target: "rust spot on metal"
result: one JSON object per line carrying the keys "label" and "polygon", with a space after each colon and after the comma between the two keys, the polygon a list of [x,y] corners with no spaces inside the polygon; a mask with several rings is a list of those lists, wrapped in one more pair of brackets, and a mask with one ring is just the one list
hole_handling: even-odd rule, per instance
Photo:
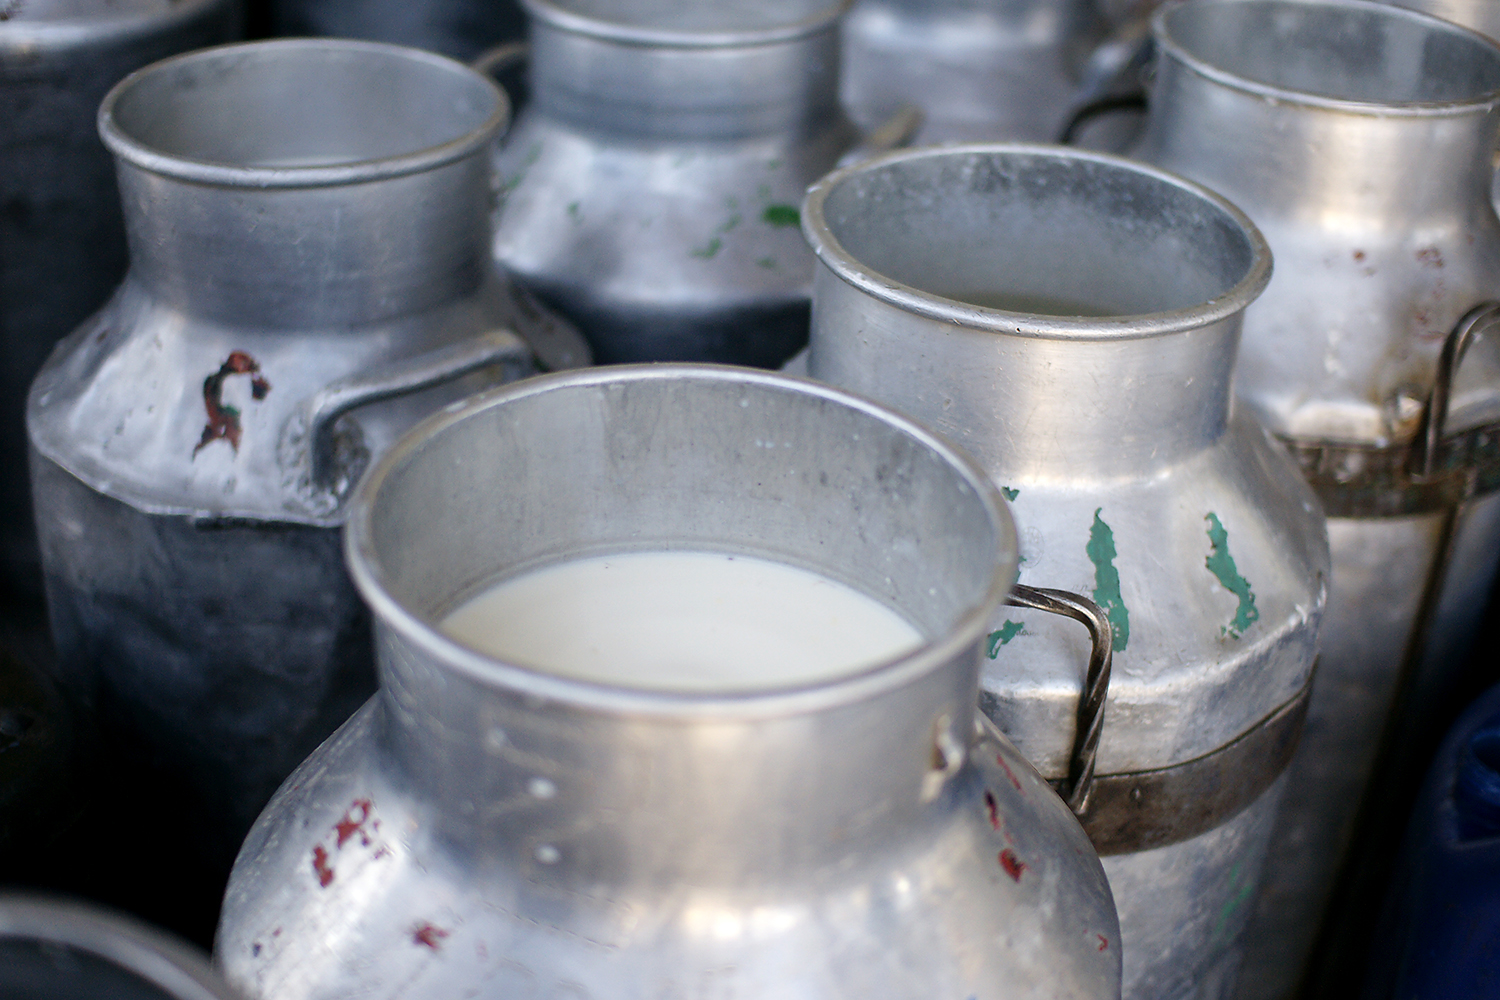
{"label": "rust spot on metal", "polygon": [[1024,791],[1021,784],[1002,755],[997,755],[997,762],[1004,771],[1011,782],[1017,791]]}
{"label": "rust spot on metal", "polygon": [[335,873],[328,865],[328,851],[321,845],[315,845],[313,852],[313,868],[321,887],[326,888],[333,881]]}
{"label": "rust spot on metal", "polygon": [[[360,837],[362,846],[370,846],[370,838],[363,826],[370,817],[372,805],[369,799],[356,799],[335,827],[337,837],[335,846],[341,849],[347,840],[357,835]],[[358,810],[358,817],[354,818]]]}
{"label": "rust spot on metal", "polygon": [[1438,269],[1444,268],[1445,264],[1441,251],[1436,246],[1422,248],[1415,251],[1415,257],[1422,265]]}
{"label": "rust spot on metal", "polygon": [[1000,819],[997,800],[991,791],[986,789],[983,796],[988,818],[993,830],[1000,830]]}
{"label": "rust spot on metal", "polygon": [[204,402],[208,418],[199,442],[193,450],[193,455],[215,440],[226,439],[237,453],[241,437],[240,410],[223,403],[222,394],[224,381],[234,375],[247,374],[252,376],[251,386],[252,398],[258,401],[264,399],[272,387],[261,374],[259,364],[247,352],[233,351],[219,369],[205,379],[203,389]]}
{"label": "rust spot on metal", "polygon": [[1366,253],[1361,250],[1355,249],[1352,254],[1353,258],[1357,262],[1363,262],[1366,258]]}
{"label": "rust spot on metal", "polygon": [[423,922],[415,927],[412,932],[412,939],[414,944],[425,946],[435,952],[440,950],[442,940],[449,936],[449,932],[428,922]]}
{"label": "rust spot on metal", "polygon": [[1016,882],[1020,881],[1022,874],[1028,866],[1018,858],[1013,850],[1008,848],[1001,851],[999,855],[999,861],[1002,867]]}

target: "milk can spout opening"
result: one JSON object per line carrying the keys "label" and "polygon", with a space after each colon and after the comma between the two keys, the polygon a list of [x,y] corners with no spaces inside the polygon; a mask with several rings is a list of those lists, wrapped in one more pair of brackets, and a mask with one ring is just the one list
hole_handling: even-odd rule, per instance
{"label": "milk can spout opening", "polygon": [[1158,39],[1174,57],[1217,81],[1276,98],[1300,103],[1334,105],[1348,111],[1377,105],[1380,114],[1419,114],[1466,109],[1500,99],[1500,50],[1480,36],[1437,19],[1395,7],[1344,2],[1311,4],[1273,0],[1237,0],[1183,5],[1157,14]]}

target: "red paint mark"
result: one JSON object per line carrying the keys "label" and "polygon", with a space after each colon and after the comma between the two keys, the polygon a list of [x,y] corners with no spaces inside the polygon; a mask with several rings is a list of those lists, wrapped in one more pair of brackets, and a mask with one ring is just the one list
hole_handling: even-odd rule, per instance
{"label": "red paint mark", "polygon": [[1357,262],[1363,262],[1366,258],[1366,252],[1357,249],[1353,251],[1353,259]]}
{"label": "red paint mark", "polygon": [[326,888],[333,881],[335,873],[328,865],[328,853],[322,845],[315,845],[313,852],[313,868],[321,887]]}
{"label": "red paint mark", "polygon": [[1022,874],[1028,867],[1025,863],[1020,861],[1012,849],[1008,848],[999,853],[999,861],[1002,867],[1016,882],[1020,881]]}
{"label": "red paint mark", "polygon": [[1008,829],[1003,831],[1002,831],[1005,841],[1009,844],[1014,844],[1015,842],[1011,833]]}
{"label": "red paint mark", "polygon": [[414,944],[422,945],[434,951],[439,951],[441,941],[449,936],[449,932],[425,921],[412,930],[412,939]]}
{"label": "red paint mark", "polygon": [[1436,247],[1419,248],[1415,253],[1416,259],[1424,266],[1440,269],[1444,267],[1445,263],[1440,250]]}
{"label": "red paint mark", "polygon": [[1000,830],[1000,818],[998,808],[998,804],[992,792],[986,789],[984,793],[984,801],[989,821],[993,829]]}
{"label": "red paint mark", "polygon": [[375,859],[379,859],[388,856],[390,852],[387,846],[381,846],[372,857]]}
{"label": "red paint mark", "polygon": [[[371,813],[371,802],[367,799],[356,799],[345,813],[343,817],[334,827],[337,835],[336,846],[341,849],[346,841],[358,834],[363,846],[369,846],[371,840],[363,828]],[[358,819],[354,817],[358,809]]]}
{"label": "red paint mark", "polygon": [[1008,765],[1003,756],[997,756],[997,762],[1004,771],[1015,788],[1019,791],[1023,791],[1021,784],[1013,772]]}
{"label": "red paint mark", "polygon": [[1097,950],[1102,952],[1108,949],[1108,939],[1102,935],[1096,934],[1096,936],[1100,942]]}
{"label": "red paint mark", "polygon": [[278,926],[278,927],[274,929],[272,933],[272,937],[279,937],[282,932],[282,928]]}
{"label": "red paint mark", "polygon": [[205,378],[203,389],[204,401],[208,419],[199,442],[193,450],[193,455],[215,440],[226,439],[237,453],[241,436],[240,413],[238,409],[224,404],[222,400],[223,384],[227,378],[239,374],[251,374],[252,399],[263,400],[272,387],[261,375],[258,363],[247,352],[233,351],[217,372]]}

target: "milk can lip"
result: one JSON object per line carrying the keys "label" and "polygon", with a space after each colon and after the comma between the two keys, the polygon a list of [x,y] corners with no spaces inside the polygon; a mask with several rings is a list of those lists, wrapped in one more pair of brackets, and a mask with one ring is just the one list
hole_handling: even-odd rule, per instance
{"label": "milk can lip", "polygon": [[[1125,157],[1073,148],[1031,143],[954,143],[928,147],[898,150],[832,172],[810,187],[801,212],[804,236],[821,263],[848,284],[877,299],[913,313],[966,328],[1025,337],[1087,341],[1136,339],[1194,330],[1233,317],[1255,300],[1271,280],[1272,253],[1261,231],[1239,208],[1218,194],[1180,176]],[[966,156],[1022,157],[1088,162],[1155,179],[1206,201],[1242,230],[1250,246],[1251,262],[1239,280],[1217,297],[1186,307],[1155,312],[1098,317],[1082,317],[1016,312],[973,304],[916,288],[874,270],[847,250],[831,229],[824,212],[825,202],[840,185],[858,175],[907,161]]]}
{"label": "milk can lip", "polygon": [[624,45],[688,48],[752,47],[791,41],[831,28],[853,5],[856,0],[829,0],[825,7],[809,15],[787,23],[760,28],[733,28],[697,30],[655,27],[618,20],[608,20],[571,10],[556,0],[521,0],[529,15],[558,29]]}
{"label": "milk can lip", "polygon": [[[523,694],[603,710],[673,717],[773,717],[851,703],[905,685],[950,663],[967,649],[977,650],[992,611],[1003,602],[1011,584],[1005,561],[1018,551],[1015,524],[994,483],[972,458],[919,423],[868,398],[809,379],[726,365],[683,363],[659,363],[589,368],[538,376],[483,391],[415,426],[368,471],[352,499],[344,534],[345,562],[357,589],[378,620],[447,666],[486,684],[498,684]],[[489,657],[447,636],[435,624],[408,608],[387,588],[373,538],[375,500],[383,481],[429,440],[480,412],[511,400],[581,386],[687,379],[790,388],[852,407],[902,431],[938,453],[965,480],[997,529],[997,562],[984,595],[960,613],[945,634],[907,653],[848,674],[806,684],[741,691],[669,691],[617,686],[534,670]]]}
{"label": "milk can lip", "polygon": [[1427,101],[1374,101],[1333,97],[1266,83],[1214,65],[1199,56],[1171,34],[1170,22],[1179,16],[1191,16],[1195,11],[1239,6],[1332,8],[1349,10],[1369,17],[1408,21],[1434,32],[1471,40],[1478,50],[1489,50],[1500,68],[1500,45],[1480,33],[1421,11],[1385,3],[1372,3],[1365,0],[1191,0],[1185,3],[1167,4],[1157,9],[1151,19],[1153,37],[1163,52],[1201,76],[1231,88],[1275,102],[1356,114],[1392,117],[1432,117],[1459,116],[1487,111],[1500,103],[1500,86],[1462,99]]}
{"label": "milk can lip", "polygon": [[[111,88],[100,105],[97,118],[100,137],[113,155],[143,170],[192,182],[243,188],[307,188],[356,184],[431,170],[483,150],[493,142],[510,120],[510,103],[505,93],[491,79],[448,57],[428,51],[388,43],[348,39],[312,38],[304,39],[273,39],[212,46],[163,59],[133,72]],[[197,63],[207,66],[238,58],[273,58],[279,55],[304,56],[317,53],[382,58],[424,68],[435,81],[444,78],[476,89],[494,103],[485,115],[444,141],[392,154],[339,160],[317,165],[265,166],[196,158],[162,150],[129,133],[117,111],[134,90],[162,74],[176,72]]]}

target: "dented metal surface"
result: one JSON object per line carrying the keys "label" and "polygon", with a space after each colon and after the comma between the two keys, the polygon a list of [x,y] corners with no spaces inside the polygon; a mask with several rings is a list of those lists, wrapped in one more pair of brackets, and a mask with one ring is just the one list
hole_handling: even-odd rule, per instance
{"label": "dented metal surface", "polygon": [[[862,140],[838,103],[839,18],[852,0],[809,0],[771,5],[663,5],[639,1],[602,7],[578,1],[529,0],[531,98],[496,159],[501,184],[494,255],[529,288],[579,325],[601,362],[672,360],[727,362],[775,368],[806,344],[812,260],[798,230],[798,207],[805,189]],[[883,140],[898,145],[910,136],[908,127]]]}
{"label": "dented metal surface", "polygon": [[[773,996],[787,1000],[1118,997],[1120,944],[1105,877],[1072,813],[1010,744],[975,730],[979,646],[1016,567],[1015,532],[983,470],[925,430],[873,404],[817,384],[741,369],[656,365],[545,377],[478,397],[418,428],[364,481],[346,538],[352,572],[377,616],[381,693],[286,782],[252,832],[235,867],[217,940],[217,962],[251,996],[284,999],[480,995],[596,998]],[[763,692],[666,693],[590,684],[489,659],[445,638],[435,623],[496,576],[579,553],[660,547],[741,552],[793,562],[853,584],[903,612],[928,641],[919,651],[833,681]]]}
{"label": "dented metal surface", "polygon": [[1500,557],[1500,526],[1485,495],[1495,484],[1494,440],[1500,420],[1500,357],[1493,334],[1476,340],[1453,377],[1444,428],[1427,423],[1445,345],[1468,311],[1500,293],[1500,225],[1491,203],[1492,152],[1500,129],[1500,50],[1478,35],[1399,7],[1349,3],[1195,2],[1157,13],[1152,26],[1159,52],[1147,128],[1136,155],[1215,188],[1254,218],[1277,256],[1277,271],[1264,296],[1247,310],[1237,392],[1289,446],[1329,509],[1333,559],[1324,652],[1303,741],[1292,766],[1273,855],[1287,860],[1272,867],[1256,920],[1240,996],[1276,1000],[1291,995],[1310,950],[1398,691],[1415,713],[1432,701],[1464,654]]}
{"label": "dented metal surface", "polygon": [[[506,329],[522,312],[488,263],[489,152],[507,117],[505,97],[483,77],[443,57],[373,43],[297,41],[222,47],[155,64],[112,90],[100,113],[100,131],[117,157],[131,251],[130,271],[110,302],[59,345],[32,387],[29,428],[50,612],[67,692],[97,719],[121,781],[176,789],[176,802],[200,831],[192,848],[227,862],[249,823],[282,778],[373,689],[368,617],[345,574],[337,545],[345,496],[367,464],[418,418],[477,388],[536,368],[532,356],[588,358],[577,333],[525,323],[535,348]],[[393,87],[405,96],[395,111],[384,98]]]}
{"label": "dented metal surface", "polygon": [[[803,226],[821,261],[815,283],[810,374],[906,410],[970,450],[1007,494],[1021,530],[1020,581],[1084,592],[1104,609],[1114,629],[1114,663],[1098,756],[1098,833],[1121,913],[1128,997],[1224,997],[1232,987],[1249,907],[1228,904],[1254,890],[1267,850],[1285,753],[1312,673],[1329,565],[1323,516],[1292,462],[1230,393],[1242,313],[1270,276],[1270,254],[1254,226],[1223,199],[1171,175],[1114,157],[1036,146],[975,145],[894,154],[825,179],[809,194]],[[992,620],[981,686],[984,710],[1048,778],[1066,774],[1086,647],[1082,628],[1007,609]],[[1276,721],[1270,739],[1229,785],[1204,802],[1201,778]],[[1130,797],[1150,791],[1181,807],[1129,814]]]}
{"label": "dented metal surface", "polygon": [[0,583],[14,591],[40,591],[40,575],[26,470],[25,406],[29,385],[55,343],[103,303],[126,270],[126,246],[111,158],[98,140],[95,119],[98,104],[110,87],[136,68],[174,53],[231,40],[237,30],[239,4],[232,0],[29,0],[0,4],[0,150],[0,470],[0,504],[8,514],[0,522]]}

